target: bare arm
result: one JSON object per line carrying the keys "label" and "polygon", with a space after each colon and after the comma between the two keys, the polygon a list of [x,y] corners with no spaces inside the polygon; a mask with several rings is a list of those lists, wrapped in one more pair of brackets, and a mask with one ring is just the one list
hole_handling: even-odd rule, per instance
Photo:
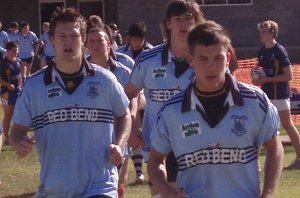
{"label": "bare arm", "polygon": [[129,81],[129,82],[125,88],[125,93],[126,91],[127,97],[128,97],[130,101],[134,98],[136,98],[142,89],[137,87],[134,85]]}
{"label": "bare arm", "polygon": [[181,192],[179,192],[175,189],[170,186],[167,181],[166,171],[164,162],[168,154],[164,154],[159,152],[153,148],[151,148],[150,157],[148,164],[148,172],[149,178],[150,180],[161,195],[162,197],[167,198],[183,198],[184,194]]}
{"label": "bare arm", "polygon": [[287,66],[282,69],[283,70],[283,74],[276,76],[272,77],[262,76],[261,75],[259,79],[253,80],[253,84],[260,86],[265,83],[274,82],[287,82],[291,80],[292,80],[292,75],[291,66]]}
{"label": "bare arm", "polygon": [[266,142],[264,145],[267,151],[266,157],[265,168],[265,174],[264,185],[261,198],[270,198],[274,197],[275,191],[279,181],[281,174],[283,166],[284,151],[279,137],[278,136]]}
{"label": "bare arm", "polygon": [[33,138],[31,138],[28,136],[28,132],[29,128],[24,126],[20,125],[14,123],[11,129],[10,134],[10,143],[13,149],[15,150],[16,154],[23,157],[30,153],[33,148],[33,144],[34,144]]}
{"label": "bare arm", "polygon": [[129,109],[128,108],[126,112],[123,116],[116,118],[116,142],[115,140],[116,145],[118,145],[124,150],[126,144],[130,134],[131,128],[131,117]]}
{"label": "bare arm", "polygon": [[10,91],[13,91],[15,88],[16,87],[12,84],[0,78],[0,84],[7,87]]}

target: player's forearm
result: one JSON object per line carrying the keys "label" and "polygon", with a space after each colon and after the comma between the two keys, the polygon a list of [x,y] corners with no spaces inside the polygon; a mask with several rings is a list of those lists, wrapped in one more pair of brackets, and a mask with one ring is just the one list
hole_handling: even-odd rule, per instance
{"label": "player's forearm", "polygon": [[264,187],[262,193],[262,198],[274,197],[274,194],[280,178],[283,166],[283,159],[284,153],[282,145],[280,141],[281,140],[277,140],[275,146],[271,149],[268,150],[266,155],[265,172]]}
{"label": "player's forearm", "polygon": [[277,76],[271,77],[266,77],[266,82],[286,82],[292,80],[292,74],[290,66],[288,68],[287,66],[285,70],[284,68],[283,74]]}
{"label": "player's forearm", "polygon": [[15,148],[20,142],[24,140],[24,138],[26,138],[28,134],[28,129],[17,127],[19,126],[13,125],[10,131],[10,135],[9,140],[12,147]]}
{"label": "player's forearm", "polygon": [[163,162],[164,161],[150,159],[147,167],[148,171],[149,179],[151,182],[162,196],[166,195],[168,190],[170,187],[167,181],[165,166]]}
{"label": "player's forearm", "polygon": [[115,144],[118,145],[124,150],[125,146],[130,134],[132,122],[131,119],[131,117],[129,109],[128,108],[126,112],[123,116],[116,118],[116,140]]}

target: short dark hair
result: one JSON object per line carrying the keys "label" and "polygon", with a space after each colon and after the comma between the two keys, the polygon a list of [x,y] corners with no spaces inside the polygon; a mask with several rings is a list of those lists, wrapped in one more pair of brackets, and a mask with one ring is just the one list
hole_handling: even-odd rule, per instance
{"label": "short dark hair", "polygon": [[208,46],[212,45],[221,44],[220,43],[227,47],[229,46],[231,42],[230,37],[228,33],[224,27],[220,25],[213,21],[207,21],[202,24],[197,25],[189,34],[188,37],[188,44],[190,53],[193,54],[195,49],[196,45],[201,45]]}
{"label": "short dark hair", "polygon": [[15,28],[18,29],[19,27],[19,26],[18,22],[14,21],[11,22],[9,27],[11,28]]}
{"label": "short dark hair", "polygon": [[10,41],[6,43],[6,50],[10,50],[14,48],[19,48],[19,44],[15,41]]}
{"label": "short dark hair", "polygon": [[111,29],[111,30],[116,31],[118,30],[118,28],[116,24],[114,23],[110,23],[109,26]]}
{"label": "short dark hair", "polygon": [[21,31],[25,26],[29,26],[29,23],[25,21],[24,21],[22,22],[21,22],[20,27]]}
{"label": "short dark hair", "polygon": [[83,43],[84,42],[86,38],[87,20],[74,8],[71,7],[67,8],[59,8],[54,12],[52,21],[51,21],[49,30],[49,34],[50,38],[53,38],[54,36],[57,24],[61,22],[62,23],[75,22],[77,26],[78,25],[82,39]]}
{"label": "short dark hair", "polygon": [[195,17],[195,22],[197,23],[201,23],[205,21],[204,16],[204,15],[201,10],[199,5],[194,1],[196,0],[171,0],[168,5],[166,13],[164,18],[161,22],[160,25],[163,36],[163,38],[165,42],[169,41],[171,37],[171,33],[169,29],[167,27],[167,22],[170,21],[170,18],[175,16],[179,16],[189,12]]}
{"label": "short dark hair", "polygon": [[129,31],[129,36],[132,37],[145,38],[147,33],[147,29],[146,24],[145,22],[139,22],[137,23],[136,23],[130,26],[129,30],[128,33]]}

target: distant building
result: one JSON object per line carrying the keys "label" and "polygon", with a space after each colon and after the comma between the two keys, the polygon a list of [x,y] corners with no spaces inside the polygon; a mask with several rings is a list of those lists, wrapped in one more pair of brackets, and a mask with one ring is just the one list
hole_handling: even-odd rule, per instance
{"label": "distant building", "polygon": [[[255,57],[258,49],[261,45],[259,41],[257,30],[257,23],[269,19],[275,20],[279,25],[280,29],[278,41],[287,48],[293,62],[300,62],[300,27],[299,23],[300,17],[300,1],[294,0],[278,0],[274,1],[270,0],[197,0],[207,19],[214,20],[225,26],[230,31],[233,43],[236,48],[239,58]],[[99,15],[106,23],[115,22],[122,32],[126,31],[131,24],[139,21],[143,21],[147,23],[148,35],[149,41],[155,44],[159,44],[162,40],[159,24],[164,14],[167,4],[169,0],[25,0],[1,0],[0,13],[0,20],[3,24],[3,28],[6,29],[11,21],[28,21],[31,25],[31,29],[39,35],[42,21],[49,21],[52,13],[57,6],[72,6],[78,8],[83,15],[87,17],[93,14]]]}

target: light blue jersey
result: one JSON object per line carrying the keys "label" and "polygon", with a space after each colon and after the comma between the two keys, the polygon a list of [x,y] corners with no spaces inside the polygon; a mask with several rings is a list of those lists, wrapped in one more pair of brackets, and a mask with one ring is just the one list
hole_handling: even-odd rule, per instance
{"label": "light blue jersey", "polygon": [[9,31],[8,32],[9,41],[17,41],[18,35],[19,37],[19,32],[18,31],[15,33],[13,33]]}
{"label": "light blue jersey", "polygon": [[36,145],[41,166],[40,181],[39,191],[37,192],[36,197],[44,197],[85,198],[90,196],[103,194],[114,198],[117,196],[118,178],[117,168],[108,160],[108,145],[114,143],[115,135],[113,122],[113,118],[123,116],[128,108],[129,102],[123,88],[112,73],[105,69],[89,63],[85,59],[83,70],[84,77],[80,85],[72,94],[68,94],[61,78],[53,64],[46,67],[34,74],[27,80],[25,85],[17,102],[13,118],[14,123],[34,128]]}
{"label": "light blue jersey", "polygon": [[146,98],[146,104],[144,117],[143,124],[143,129],[144,139],[147,147],[151,146],[151,142],[150,135],[154,121],[156,116],[163,104],[167,101],[172,97],[187,87],[195,76],[193,69],[190,67],[178,78],[175,77],[175,67],[170,50],[168,44],[163,44],[142,53],[138,58],[135,66],[132,72],[130,82],[135,86],[141,89],[144,89],[144,93]]}
{"label": "light blue jersey", "polygon": [[38,39],[35,33],[29,31],[28,35],[24,36],[21,32],[19,32],[17,37],[17,41],[19,44],[19,58],[24,59],[29,58],[34,56],[34,45],[38,43]]}
{"label": "light blue jersey", "polygon": [[124,87],[128,84],[130,77],[131,70],[127,67],[126,67],[122,64],[116,61],[115,61],[110,57],[109,61],[110,63],[109,69],[116,77],[119,83]]}
{"label": "light blue jersey", "polygon": [[49,33],[47,32],[45,32],[41,35],[40,40],[42,40],[44,43],[44,54],[47,56],[51,57],[55,56],[55,51],[49,37]]}
{"label": "light blue jersey", "polygon": [[115,53],[112,56],[114,59],[115,60],[119,62],[125,66],[132,70],[134,66],[135,62],[132,58],[127,55],[117,52],[113,52]]}
{"label": "light blue jersey", "polygon": [[0,30],[0,51],[3,55],[6,51],[6,44],[9,40],[8,34],[4,31],[2,30]]}
{"label": "light blue jersey", "polygon": [[[133,51],[130,45],[131,44],[126,44],[128,45],[124,45],[117,49],[117,52],[122,53],[129,56],[130,57],[134,60],[135,59]],[[153,47],[153,45],[147,42],[145,42],[143,47],[142,48],[141,52],[147,50],[154,48]]]}
{"label": "light blue jersey", "polygon": [[267,141],[278,135],[279,123],[279,117],[276,109],[270,102],[265,93],[256,87],[238,82],[228,74],[229,78],[230,91],[225,104],[229,106],[228,110],[221,121],[215,127],[211,128],[205,120],[205,111],[194,91],[193,82],[188,88],[171,99],[165,104],[158,115],[152,134],[152,146],[158,151],[166,154],[173,151],[178,163],[178,171],[177,182],[183,189],[185,194],[192,198],[221,198],[225,197],[236,198],[255,198],[260,197],[260,187],[259,180],[257,147],[262,145]]}

